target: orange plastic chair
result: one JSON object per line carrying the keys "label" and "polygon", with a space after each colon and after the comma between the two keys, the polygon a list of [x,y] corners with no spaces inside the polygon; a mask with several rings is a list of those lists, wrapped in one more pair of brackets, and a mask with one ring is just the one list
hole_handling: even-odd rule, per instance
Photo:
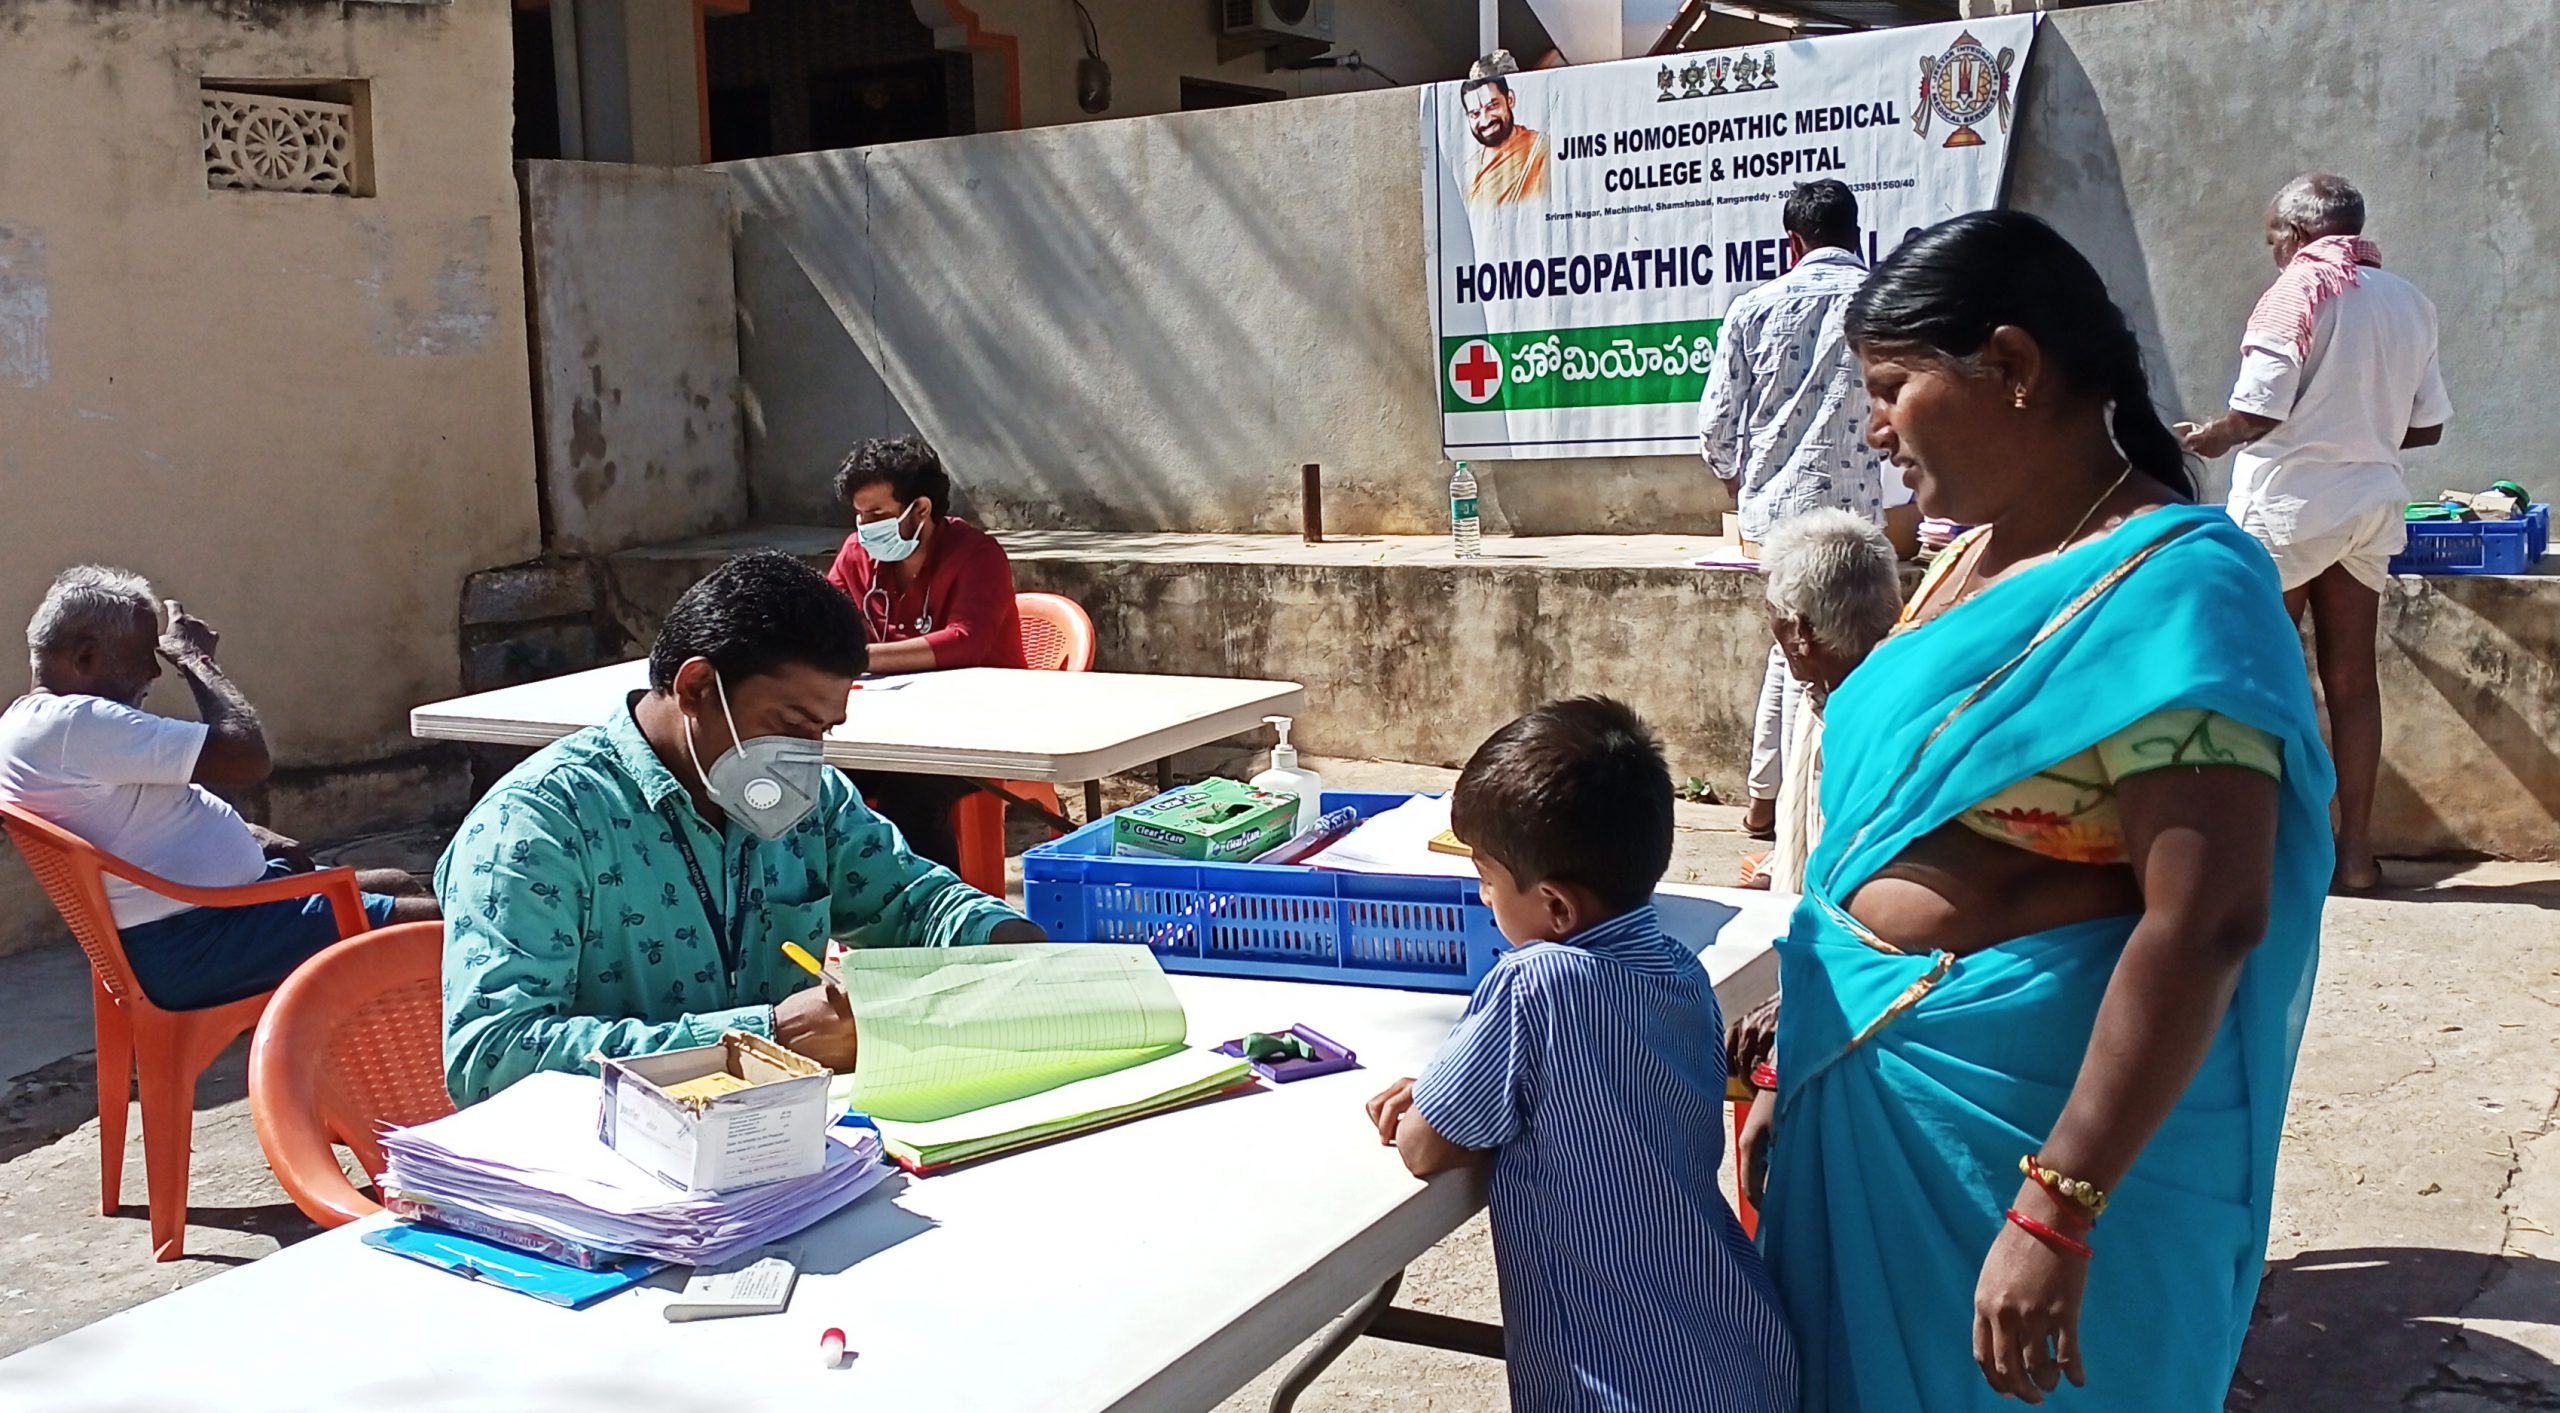
{"label": "orange plastic chair", "polygon": [[1078,603],[1061,595],[1041,592],[1017,593],[1025,665],[1034,670],[1081,672],[1090,670],[1096,654],[1096,635],[1091,619]]}
{"label": "orange plastic chair", "polygon": [[249,1099],[257,1136],[275,1177],[305,1215],[326,1228],[344,1225],[380,1209],[346,1177],[334,1148],[346,1146],[379,1191],[384,1168],[378,1126],[418,1124],[453,1112],[443,1070],[440,972],[444,925],[424,922],[382,928],[341,942],[307,961],[277,989],[255,1035],[250,1056]]}
{"label": "orange plastic chair", "polygon": [[108,874],[171,899],[203,907],[232,907],[314,896],[328,897],[342,938],[368,928],[353,870],[340,868],[228,888],[195,888],[173,883],[102,852],[74,834],[14,806],[0,804],[0,820],[86,954],[92,968],[104,1216],[119,1212],[127,1125],[137,1071],[140,1085],[149,1219],[155,1260],[168,1261],[183,1255],[195,1088],[201,1073],[234,1039],[257,1023],[273,992],[201,1010],[169,1011],[151,1003],[134,977],[110,911],[104,880]]}
{"label": "orange plastic chair", "polygon": [[[1016,595],[1025,665],[1034,670],[1081,672],[1090,670],[1096,654],[1096,637],[1091,618],[1076,602],[1058,594],[1025,591]],[[962,880],[994,897],[1005,897],[1005,801],[983,791],[973,791],[954,805],[953,818]],[[1045,782],[997,782],[1009,793],[1059,813],[1061,804],[1053,784]]]}

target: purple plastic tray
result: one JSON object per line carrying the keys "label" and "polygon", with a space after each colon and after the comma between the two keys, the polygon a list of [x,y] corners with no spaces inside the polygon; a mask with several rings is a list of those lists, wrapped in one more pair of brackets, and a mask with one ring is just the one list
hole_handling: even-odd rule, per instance
{"label": "purple plastic tray", "polygon": [[[1282,1084],[1359,1068],[1356,1053],[1305,1025],[1299,1023],[1283,1030],[1262,1033],[1295,1035],[1316,1053],[1314,1059],[1288,1059],[1275,1062],[1256,1062],[1251,1066],[1260,1076],[1274,1084]],[[1219,1045],[1217,1053],[1243,1058],[1243,1039],[1239,1037]]]}

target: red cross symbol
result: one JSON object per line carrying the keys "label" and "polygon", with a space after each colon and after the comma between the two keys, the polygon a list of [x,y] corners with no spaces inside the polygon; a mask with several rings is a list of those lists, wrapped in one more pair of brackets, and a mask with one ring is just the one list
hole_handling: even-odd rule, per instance
{"label": "red cross symbol", "polygon": [[1498,353],[1484,339],[1470,340],[1458,350],[1450,365],[1449,372],[1452,385],[1462,400],[1478,405],[1488,402],[1496,395],[1503,381],[1504,369]]}

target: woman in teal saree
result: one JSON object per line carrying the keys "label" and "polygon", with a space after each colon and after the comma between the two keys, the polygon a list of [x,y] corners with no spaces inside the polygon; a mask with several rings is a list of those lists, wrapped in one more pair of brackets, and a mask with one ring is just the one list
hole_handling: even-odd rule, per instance
{"label": "woman in teal saree", "polygon": [[1981,526],[1898,631],[1830,699],[1822,836],[1782,958],[1776,1102],[1759,1105],[1745,1147],[1766,1154],[1762,1240],[1803,1351],[1807,1413],[1949,1413],[2023,1401],[2131,1413],[2219,1410],[2238,1358],[2262,1267],[2279,1131],[2311,987],[2322,898],[2331,875],[2328,767],[2300,649],[2268,557],[2217,509],[2197,506],[2182,451],[2153,411],[2137,342],[2088,262],[2034,217],[1993,211],[1919,234],[1876,270],[1848,313],[1871,393],[1869,437],[1907,477],[1924,512]]}

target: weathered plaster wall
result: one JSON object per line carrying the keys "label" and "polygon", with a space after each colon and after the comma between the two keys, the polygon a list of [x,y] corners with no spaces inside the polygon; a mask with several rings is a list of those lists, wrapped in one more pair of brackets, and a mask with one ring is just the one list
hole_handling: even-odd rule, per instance
{"label": "weathered plaster wall", "polygon": [[[1757,575],[1660,567],[1410,566],[1243,562],[1215,551],[1172,561],[1118,562],[1031,552],[1014,556],[1021,587],[1067,593],[1095,615],[1102,667],[1300,680],[1311,699],[1297,736],[1310,752],[1459,766],[1489,732],[1538,702],[1592,691],[1623,697],[1663,733],[1677,777],[1702,776],[1728,802],[1742,799],[1753,709],[1768,641]],[[2384,768],[2376,806],[2376,842],[2389,855],[2478,854],[2509,858],[2560,859],[2560,576],[2398,581],[2383,617]]]}
{"label": "weathered plaster wall", "polygon": [[[767,412],[753,454],[760,517],[813,518],[805,477],[816,448],[905,415],[936,441],[996,524],[1181,531],[1283,530],[1295,524],[1299,462],[1326,465],[1329,523],[1346,533],[1436,531],[1443,522],[1422,253],[1415,103],[1407,90],[734,165],[749,229],[742,309],[751,323],[790,330],[751,355],[749,377]],[[2267,197],[2297,171],[2328,167],[2364,185],[2389,262],[2434,295],[2445,318],[2444,369],[2459,412],[2444,447],[2411,458],[2419,492],[2538,472],[2560,427],[2541,372],[2560,362],[2560,258],[2560,103],[2549,0],[2148,0],[2050,15],[2023,96],[2010,199],[2053,220],[2096,260],[2146,336],[2162,407],[2189,416],[2218,408],[2235,369],[2239,324],[2270,274],[2257,228]],[[1493,523],[1529,533],[1703,530],[1726,502],[1691,458],[1487,463]],[[813,294],[836,326],[805,312]]]}
{"label": "weathered plaster wall", "polygon": [[[538,548],[523,294],[511,146],[509,19],[503,2],[182,6],[5,0],[0,9],[0,441],[0,625],[14,638],[58,569],[87,560],[136,569],[223,631],[221,658],[262,711],[282,768],[263,799],[278,828],[322,836],[460,804],[459,759],[421,750],[406,732],[406,710],[456,688],[458,594],[473,569],[528,557]],[[204,78],[366,80],[378,194],[349,197],[208,190],[198,81]],[[56,927],[11,850],[0,854],[0,952]],[[0,699],[23,689],[22,669],[0,669]],[[185,714],[184,692],[165,691],[154,704]]]}
{"label": "weathered plaster wall", "polygon": [[738,318],[730,251],[734,218],[730,183],[717,174],[690,169],[547,161],[523,163],[526,261],[536,354],[535,385],[543,505],[550,549],[559,553],[608,553],[628,546],[730,528],[747,518],[738,376]]}
{"label": "weathered plaster wall", "polygon": [[768,524],[831,524],[848,517],[832,498],[832,473],[848,450],[863,439],[912,433],[916,427],[855,342],[846,325],[768,220],[746,215],[740,224],[735,254],[738,308],[738,349],[745,428],[746,470],[753,520]]}
{"label": "weathered plaster wall", "polygon": [[[2048,218],[2096,262],[2152,352],[2155,395],[2166,410],[2188,418],[2222,408],[2238,364],[2238,328],[2274,270],[2263,247],[2263,213],[2274,191],[2303,170],[2332,170],[2356,182],[2369,200],[2368,230],[2391,268],[2413,280],[2439,306],[2444,375],[2457,411],[2441,448],[2412,453],[2407,466],[2417,495],[2515,477],[2549,495],[2560,410],[2543,387],[2560,351],[2560,199],[2548,175],[2560,168],[2560,29],[2546,0],[2147,0],[2049,15],[2024,90],[2010,201]],[[2227,488],[2228,462],[2210,467],[2214,489]]]}
{"label": "weathered plaster wall", "polygon": [[[752,469],[759,518],[806,520],[825,514],[822,461],[871,420],[891,431],[893,406],[934,441],[981,514],[995,525],[1190,531],[1276,531],[1298,523],[1301,462],[1324,465],[1327,524],[1345,533],[1421,532],[1445,525],[1445,487],[1423,273],[1416,100],[1408,89],[1243,108],[725,164],[743,209],[741,315],[752,329],[745,374],[759,417]],[[1692,458],[1484,464],[1491,523],[1529,532],[1711,529],[1726,497]]]}
{"label": "weathered plaster wall", "polygon": [[[1753,708],[1769,641],[1757,575],[1682,567],[1702,547],[1680,537],[1557,537],[1499,548],[1483,562],[1456,566],[1436,539],[1373,539],[1303,547],[1294,537],[1130,535],[1020,531],[1005,536],[1019,588],[1063,593],[1085,606],[1098,628],[1097,670],[1278,678],[1303,682],[1311,698],[1295,736],[1311,753],[1459,766],[1491,730],[1543,700],[1594,691],[1623,697],[1662,732],[1676,777],[1701,777],[1726,801],[1741,799]],[[2560,858],[2560,575],[2399,580],[2383,602],[2381,671],[2387,730],[2376,820],[2378,841],[2389,854]],[[639,643],[681,590],[732,552],[769,543],[826,564],[842,535],[826,527],[765,527],[697,543],[616,555],[609,566],[624,629]]]}

